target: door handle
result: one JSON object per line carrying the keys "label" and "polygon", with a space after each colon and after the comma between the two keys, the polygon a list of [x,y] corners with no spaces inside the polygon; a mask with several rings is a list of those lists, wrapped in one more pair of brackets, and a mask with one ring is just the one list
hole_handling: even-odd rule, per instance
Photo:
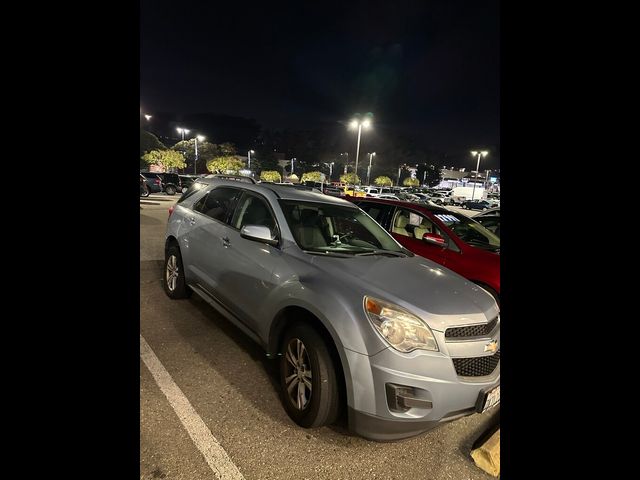
{"label": "door handle", "polygon": [[196,221],[195,217],[192,217],[189,219],[190,225],[194,225]]}
{"label": "door handle", "polygon": [[230,247],[230,241],[228,237],[222,237],[222,243],[225,248]]}

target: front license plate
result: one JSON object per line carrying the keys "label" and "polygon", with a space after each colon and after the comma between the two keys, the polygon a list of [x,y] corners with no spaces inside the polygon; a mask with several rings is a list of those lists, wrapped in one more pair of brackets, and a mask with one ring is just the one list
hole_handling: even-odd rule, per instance
{"label": "front license plate", "polygon": [[485,393],[481,393],[479,399],[477,411],[480,413],[482,413],[490,409],[500,403],[500,387],[499,385]]}

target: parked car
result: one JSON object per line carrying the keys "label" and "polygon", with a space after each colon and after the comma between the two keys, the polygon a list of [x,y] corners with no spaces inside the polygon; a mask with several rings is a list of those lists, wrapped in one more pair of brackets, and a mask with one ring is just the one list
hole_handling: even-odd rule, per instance
{"label": "parked car", "polygon": [[423,204],[397,201],[384,201],[376,199],[358,199],[352,201],[365,211],[406,248],[417,254],[434,261],[456,272],[489,291],[499,303],[500,287],[500,239],[477,222],[464,215],[440,207]]}
{"label": "parked car", "polygon": [[325,184],[323,191],[324,194],[336,197],[340,197],[343,196],[343,191],[338,188],[333,186],[329,184]]}
{"label": "parked car", "polygon": [[449,192],[437,191],[439,192],[434,192],[431,197],[431,199],[435,204],[439,205],[450,204],[451,202],[451,193]]}
{"label": "parked car", "polygon": [[145,177],[148,189],[150,193],[159,193],[163,191],[163,187],[162,180],[157,173],[145,172],[140,172],[141,175]]}
{"label": "parked car", "polygon": [[490,203],[485,200],[467,200],[462,203],[462,207],[467,209],[474,210],[486,210],[492,207]]}
{"label": "parked car", "polygon": [[162,179],[163,187],[163,191],[168,195],[174,195],[179,192],[182,192],[182,187],[181,180],[179,175],[175,173],[156,173]]}
{"label": "parked car", "polygon": [[144,177],[141,173],[140,175],[140,196],[143,197],[148,197],[150,193],[149,190],[147,186],[146,177]]}
{"label": "parked car", "polygon": [[279,361],[280,394],[285,410],[298,425],[308,428],[331,424],[345,408],[350,429],[356,433],[373,440],[392,440],[416,435],[446,421],[485,410],[500,401],[500,322],[498,305],[486,291],[436,263],[410,253],[359,208],[347,201],[311,191],[268,183],[252,184],[206,177],[195,182],[171,209],[166,234],[163,282],[166,294],[173,299],[187,298],[193,291],[265,349],[267,357]]}
{"label": "parked car", "polygon": [[195,181],[199,178],[197,175],[179,175],[180,183],[181,187],[181,191],[185,190],[190,187],[193,183]]}
{"label": "parked car", "polygon": [[490,209],[478,214],[473,217],[474,220],[480,223],[486,228],[492,232],[499,237],[500,235],[500,207]]}

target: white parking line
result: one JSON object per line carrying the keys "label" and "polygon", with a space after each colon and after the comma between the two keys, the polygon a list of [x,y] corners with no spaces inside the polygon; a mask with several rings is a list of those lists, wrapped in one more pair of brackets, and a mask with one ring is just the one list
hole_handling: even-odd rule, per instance
{"label": "white parking line", "polygon": [[140,334],[140,356],[154,378],[157,384],[167,399],[198,449],[202,453],[217,479],[224,480],[244,480],[243,476],[223,448],[216,439],[162,364],[144,338]]}

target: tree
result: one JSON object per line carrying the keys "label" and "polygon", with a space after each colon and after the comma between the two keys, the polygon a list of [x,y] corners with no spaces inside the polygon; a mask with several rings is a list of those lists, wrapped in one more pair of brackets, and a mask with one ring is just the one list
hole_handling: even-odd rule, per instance
{"label": "tree", "polygon": [[[206,164],[209,160],[222,155],[221,151],[218,145],[209,142],[205,141],[198,141],[198,165]],[[185,157],[187,165],[191,171],[194,171],[195,153],[195,139],[190,139],[188,140],[180,141],[171,147],[172,149],[183,153]]]}
{"label": "tree", "polygon": [[232,143],[227,142],[219,145],[218,147],[222,156],[231,156],[236,155],[236,148],[234,144]]}
{"label": "tree", "polygon": [[230,174],[238,174],[239,171],[244,168],[244,163],[240,160],[234,156],[219,156],[221,157],[216,157],[208,161],[206,165],[207,166],[207,170],[213,173]]}
{"label": "tree", "polygon": [[182,154],[173,150],[152,150],[142,156],[142,160],[150,165],[153,164],[159,166],[164,172],[168,172],[172,169],[184,168],[186,165]]}
{"label": "tree", "polygon": [[391,186],[392,184],[392,180],[387,176],[379,176],[374,180],[374,184],[378,186]]}
{"label": "tree", "polygon": [[141,157],[146,153],[152,150],[166,150],[167,147],[153,134],[142,129],[140,129],[140,155]]}
{"label": "tree", "polygon": [[442,180],[441,176],[441,172],[439,168],[435,168],[432,164],[426,171],[425,184],[430,187],[437,186]]}
{"label": "tree", "polygon": [[419,181],[424,184],[430,187],[436,186],[440,183],[441,179],[440,168],[433,164],[422,163],[418,165],[416,176]]}
{"label": "tree", "polygon": [[355,173],[351,172],[347,173],[340,176],[340,181],[347,184],[358,184],[360,183],[360,179]]}
{"label": "tree", "polygon": [[416,187],[420,185],[420,181],[416,178],[413,178],[409,177],[404,179],[403,184],[405,186]]}
{"label": "tree", "polygon": [[323,180],[323,174],[319,171],[311,171],[313,172],[308,172],[303,174],[301,180],[301,182],[309,181],[318,182],[322,182]]}
{"label": "tree", "polygon": [[260,180],[267,182],[281,182],[281,175],[278,171],[270,170],[263,170],[260,175]]}
{"label": "tree", "polygon": [[278,169],[279,167],[278,161],[272,149],[266,148],[261,150],[257,150],[256,157],[252,156],[252,165],[255,165],[254,168],[257,171],[272,171]]}

